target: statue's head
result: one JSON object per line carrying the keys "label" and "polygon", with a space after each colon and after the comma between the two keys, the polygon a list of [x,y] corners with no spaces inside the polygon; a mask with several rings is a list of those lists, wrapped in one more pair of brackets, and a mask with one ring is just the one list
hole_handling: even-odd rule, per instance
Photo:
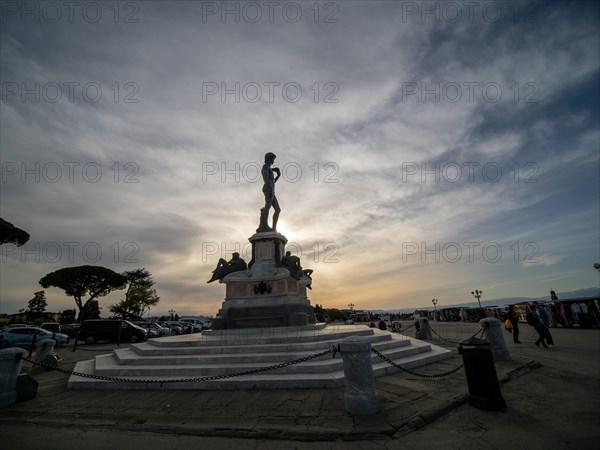
{"label": "statue's head", "polygon": [[271,152],[269,152],[265,154],[265,163],[272,162],[274,162],[276,155]]}
{"label": "statue's head", "polygon": [[234,259],[238,259],[240,255],[239,254],[238,252],[236,252],[232,253],[233,260]]}

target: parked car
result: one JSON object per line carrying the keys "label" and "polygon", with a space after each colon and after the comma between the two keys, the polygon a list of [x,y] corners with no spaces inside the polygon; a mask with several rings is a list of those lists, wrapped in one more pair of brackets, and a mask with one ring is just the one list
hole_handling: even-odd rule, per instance
{"label": "parked car", "polygon": [[167,322],[163,322],[159,324],[163,327],[169,328],[171,332],[171,335],[179,335],[183,333],[183,327],[175,323]]}
{"label": "parked car", "polygon": [[206,328],[210,328],[206,321],[198,318],[188,317],[183,317],[179,319],[181,321],[192,324],[194,328],[194,332],[199,332]]}
{"label": "parked car", "polygon": [[36,326],[32,324],[8,324],[0,326],[0,332],[5,330],[14,328],[21,327]]}
{"label": "parked car", "polygon": [[192,333],[200,333],[202,330],[202,324],[187,321],[182,319],[181,322],[185,323],[186,325],[190,325],[192,328]]}
{"label": "parked car", "polygon": [[152,329],[148,329],[142,326],[142,323],[136,323],[134,324],[142,328],[146,329],[147,333],[147,339],[159,337],[157,331]]}
{"label": "parked car", "polygon": [[171,331],[170,328],[161,326],[161,325],[155,322],[149,322],[149,327],[152,329],[156,329],[160,337],[169,336],[171,335]]}
{"label": "parked car", "polygon": [[55,322],[48,322],[40,324],[40,327],[51,332],[58,333],[62,333],[62,330],[60,324]]}
{"label": "parked car", "polygon": [[0,337],[6,346],[12,346],[29,348],[35,339],[37,342],[43,339],[51,339],[55,340],[57,346],[69,344],[69,336],[59,333],[54,333],[36,326],[26,326],[24,327],[18,327],[6,328],[0,332]]}
{"label": "parked car", "polygon": [[92,344],[101,341],[118,341],[135,343],[135,342],[148,340],[148,331],[126,320],[116,319],[97,319],[95,320],[87,320],[82,323],[79,334],[78,339],[86,342],[86,344]]}
{"label": "parked car", "polygon": [[78,334],[80,329],[80,324],[78,323],[71,323],[73,324],[68,324],[62,325],[62,331],[63,333],[68,335],[73,338],[77,337]]}
{"label": "parked car", "polygon": [[169,323],[175,324],[180,327],[181,327],[182,331],[182,334],[191,334],[193,331],[193,325],[189,323],[180,321],[170,321]]}
{"label": "parked car", "polygon": [[136,322],[136,326],[137,325],[148,330],[149,332],[149,337],[156,337],[171,336],[171,330],[158,324],[154,322]]}

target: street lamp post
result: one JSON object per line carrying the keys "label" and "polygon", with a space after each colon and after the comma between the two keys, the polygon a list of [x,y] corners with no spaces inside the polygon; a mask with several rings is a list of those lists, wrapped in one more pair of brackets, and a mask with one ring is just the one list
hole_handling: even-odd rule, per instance
{"label": "street lamp post", "polygon": [[438,299],[434,299],[436,298],[432,299],[432,302],[434,306],[434,320],[437,321],[437,308],[436,308],[438,303]]}
{"label": "street lamp post", "polygon": [[477,290],[477,289],[471,292],[471,294],[477,299],[479,304],[479,308],[481,308],[480,298],[481,298],[483,291],[481,290]]}

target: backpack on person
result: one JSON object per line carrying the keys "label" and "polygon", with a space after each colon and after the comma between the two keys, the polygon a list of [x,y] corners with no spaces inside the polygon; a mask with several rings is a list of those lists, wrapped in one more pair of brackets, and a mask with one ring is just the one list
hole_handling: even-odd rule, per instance
{"label": "backpack on person", "polygon": [[526,314],[526,318],[528,325],[535,326],[536,324],[535,318],[533,314],[529,309]]}

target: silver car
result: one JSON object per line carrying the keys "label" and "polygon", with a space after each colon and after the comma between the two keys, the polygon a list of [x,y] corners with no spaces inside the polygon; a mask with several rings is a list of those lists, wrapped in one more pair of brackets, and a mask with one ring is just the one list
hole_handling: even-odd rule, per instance
{"label": "silver car", "polygon": [[160,325],[154,322],[144,322],[142,323],[137,323],[137,325],[148,330],[150,334],[149,333],[149,337],[162,337],[171,335],[171,331],[169,328],[160,326]]}
{"label": "silver car", "polygon": [[61,333],[54,333],[39,327],[31,326],[26,327],[17,327],[4,329],[0,333],[0,337],[4,344],[2,345],[29,348],[35,339],[36,343],[44,339],[51,339],[55,340],[57,346],[69,344],[69,336]]}
{"label": "silver car", "polygon": [[179,335],[183,333],[183,329],[180,325],[173,323],[168,322],[159,323],[162,327],[170,329],[171,333],[171,335]]}

